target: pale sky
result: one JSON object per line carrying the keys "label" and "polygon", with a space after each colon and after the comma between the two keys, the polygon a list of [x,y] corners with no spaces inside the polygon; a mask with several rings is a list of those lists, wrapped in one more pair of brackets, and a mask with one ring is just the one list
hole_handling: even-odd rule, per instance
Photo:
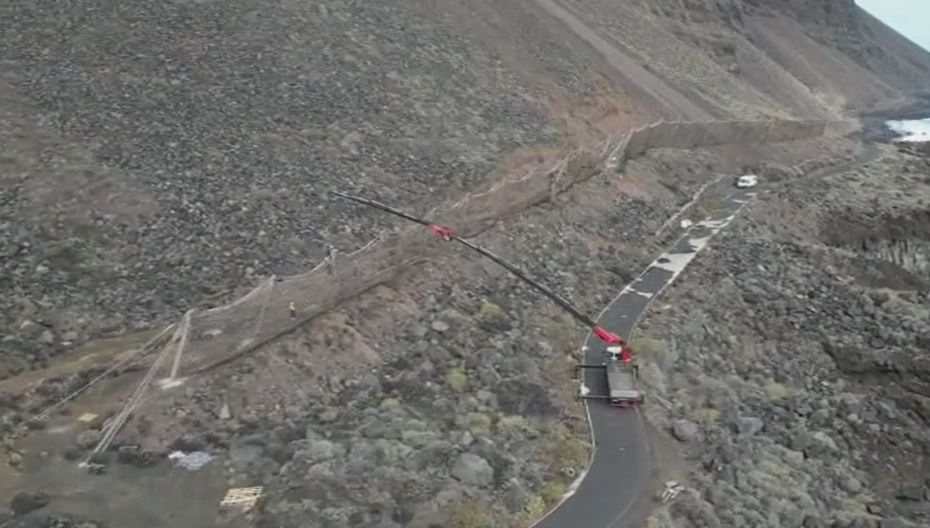
{"label": "pale sky", "polygon": [[857,4],[902,34],[930,51],[930,0],[856,0]]}

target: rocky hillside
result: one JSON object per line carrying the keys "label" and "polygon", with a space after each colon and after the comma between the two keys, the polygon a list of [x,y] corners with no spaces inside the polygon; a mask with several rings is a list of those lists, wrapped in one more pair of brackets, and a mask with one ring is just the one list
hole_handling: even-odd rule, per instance
{"label": "rocky hillside", "polygon": [[[0,393],[2,447],[0,497],[20,495],[15,507],[95,517],[118,527],[161,522],[170,503],[176,525],[210,526],[220,496],[229,485],[265,485],[271,498],[254,521],[269,526],[320,525],[504,526],[531,518],[557,499],[585,459],[584,431],[566,379],[576,329],[508,277],[438,246],[433,262],[374,290],[249,358],[197,379],[137,416],[112,451],[98,457],[118,469],[91,479],[72,464],[101,436],[100,427],[135,374],[105,383],[75,406],[98,415],[80,424],[63,412],[46,431],[32,431],[23,420],[102,372],[85,365],[133,342],[193,306],[216,304],[267,276],[296,274],[316,265],[332,246],[346,254],[396,223],[322,196],[331,189],[357,190],[422,214],[529,166],[553,162],[564,148],[660,118],[697,120],[784,117],[827,120],[842,112],[898,103],[930,81],[930,57],[848,2],[700,0],[434,0],[429,2],[344,0],[259,1],[15,0],[0,5]],[[761,160],[839,162],[853,151],[843,140],[769,147],[652,153],[619,173],[605,173],[483,235],[486,242],[596,313],[659,247],[655,231],[715,173],[754,166]],[[908,287],[919,288],[924,235],[867,233],[860,239],[842,239],[846,227],[811,221],[838,250],[875,252],[898,268],[909,265]],[[876,379],[873,337],[905,348],[898,334],[841,338],[816,343],[839,362],[819,364],[859,384]],[[220,459],[210,470],[181,479],[163,455],[175,449],[210,451]],[[752,225],[761,240],[791,239],[790,225]],[[770,241],[739,249],[745,258],[773,259],[779,248]],[[807,324],[793,300],[773,307],[789,326]],[[780,292],[808,293],[797,275],[784,275]],[[888,304],[869,291],[855,318]],[[919,207],[882,213],[882,225],[892,226]],[[836,285],[813,291],[827,300],[852,295]],[[759,271],[758,288],[778,285],[774,268]],[[790,254],[800,271],[815,273],[812,257]],[[865,483],[867,464],[837,468]],[[669,416],[698,422],[688,409],[669,409]],[[44,379],[36,393],[19,395],[19,387]],[[922,307],[919,294],[887,295]],[[729,259],[710,267],[709,275],[736,265]],[[840,212],[846,198],[823,194]],[[860,173],[861,190],[880,184]],[[910,395],[923,386],[912,380],[902,383]],[[794,372],[783,371],[775,382],[785,385]],[[15,523],[68,524],[29,518]],[[849,360],[835,351],[858,346]],[[106,502],[108,510],[95,513],[88,505]],[[867,429],[879,419],[860,415]]]}
{"label": "rocky hillside", "polygon": [[[493,265],[456,250],[439,251],[434,262],[359,298],[256,354],[187,382],[184,388],[149,404],[129,424],[112,450],[94,460],[108,464],[106,473],[94,476],[79,503],[66,500],[68,491],[88,479],[86,472],[71,469],[100,436],[101,419],[62,436],[53,432],[74,422],[68,415],[54,417],[45,433],[12,428],[21,473],[15,481],[17,490],[40,491],[51,497],[50,511],[85,515],[117,526],[158,520],[167,504],[174,508],[177,522],[193,526],[237,526],[214,520],[215,506],[226,486],[266,486],[267,498],[255,526],[344,526],[477,527],[524,526],[555,503],[587,461],[588,435],[571,380],[573,353],[583,332],[550,303]],[[659,150],[629,164],[622,180],[593,179],[546,205],[486,233],[477,240],[536,276],[545,277],[586,311],[594,314],[648,262],[671,232],[655,233],[715,173],[757,164],[761,157],[814,166],[842,162],[854,152],[852,145],[812,140],[765,152],[729,147],[696,152]],[[9,400],[3,412],[7,423],[21,423],[24,404],[35,410],[63,396],[99,372],[99,368],[46,383],[35,399]],[[219,458],[212,470],[183,478],[163,458],[172,449],[208,451]],[[94,395],[73,410],[108,415],[119,407]],[[143,489],[163,489],[159,502],[141,503],[130,493],[113,493],[120,488]],[[106,499],[111,509],[93,513],[85,506]],[[25,446],[27,441],[43,447],[45,457]],[[597,295],[586,295],[592,282],[600,286]]]}
{"label": "rocky hillside", "polygon": [[896,90],[906,93],[919,89],[925,90],[930,82],[930,65],[927,61],[927,51],[907,39],[856,5],[853,0],[834,2],[827,0],[817,2],[803,1],[790,2],[790,13],[807,31],[812,38],[827,46],[838,50]]}
{"label": "rocky hillside", "polygon": [[910,94],[930,86],[930,62],[927,52],[901,36],[861,9],[853,1],[807,0],[780,2],[694,0],[686,2],[662,1],[636,3],[636,11],[659,17],[661,26],[668,28],[683,40],[692,42],[728,69],[730,74],[753,86],[793,110],[806,113],[816,112],[815,106],[832,111],[862,108],[890,98]]}
{"label": "rocky hillside", "polygon": [[753,2],[583,0],[560,5],[553,1],[382,3],[334,0],[268,5],[249,2],[102,3],[82,0],[74,3],[12,2],[0,8],[6,24],[0,39],[0,107],[4,153],[0,161],[1,308],[7,337],[0,377],[45,364],[46,359],[92,338],[148,327],[153,318],[173,316],[196,303],[269,274],[293,274],[314,265],[330,245],[345,250],[356,248],[377,233],[380,221],[320,200],[320,193],[331,188],[360,188],[396,203],[433,205],[479,187],[528,161],[545,158],[551,145],[584,141],[662,116],[692,119],[782,117],[827,118],[839,111],[895,98],[930,78],[930,58],[848,3],[795,2],[776,8]]}
{"label": "rocky hillside", "polygon": [[654,526],[926,526],[930,519],[930,449],[930,340],[930,298],[928,232],[930,158],[925,154],[899,154],[886,147],[881,159],[841,174],[786,183],[781,191],[765,196],[669,291],[665,306],[647,317],[637,339],[649,360],[644,372],[657,403],[648,410],[652,421],[670,429],[693,459],[691,487],[696,491],[656,517]]}

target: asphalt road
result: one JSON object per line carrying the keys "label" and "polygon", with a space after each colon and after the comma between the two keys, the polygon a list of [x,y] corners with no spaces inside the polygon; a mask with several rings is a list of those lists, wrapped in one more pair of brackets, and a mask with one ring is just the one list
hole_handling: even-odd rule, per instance
{"label": "asphalt road", "polygon": [[[600,400],[587,400],[586,405],[593,431],[595,447],[592,464],[574,492],[537,524],[535,528],[618,528],[634,526],[635,516],[631,515],[640,500],[647,500],[652,483],[652,458],[645,423],[638,409],[617,409]],[[692,226],[664,253],[618,295],[599,316],[599,323],[606,329],[627,337],[647,307],[681,272],[716,233],[725,227],[756,194],[752,189],[744,190],[735,189],[710,218]],[[582,382],[591,394],[607,394],[606,379],[603,371],[586,368]],[[604,345],[592,333],[585,340],[585,364],[599,364],[603,363]],[[646,406],[650,397],[646,394]]]}

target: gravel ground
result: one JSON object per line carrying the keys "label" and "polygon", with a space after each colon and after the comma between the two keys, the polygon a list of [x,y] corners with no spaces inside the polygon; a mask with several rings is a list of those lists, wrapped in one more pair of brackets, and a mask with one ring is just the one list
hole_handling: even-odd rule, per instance
{"label": "gravel ground", "polygon": [[885,157],[855,170],[813,181],[794,181],[790,187],[765,195],[692,266],[645,321],[640,337],[650,359],[644,371],[655,405],[649,408],[650,418],[682,442],[693,464],[689,493],[654,518],[652,526],[835,526],[846,527],[923,526],[930,522],[930,482],[925,481],[930,464],[930,383],[928,247],[927,215],[930,210],[929,158],[897,153],[885,146]]}

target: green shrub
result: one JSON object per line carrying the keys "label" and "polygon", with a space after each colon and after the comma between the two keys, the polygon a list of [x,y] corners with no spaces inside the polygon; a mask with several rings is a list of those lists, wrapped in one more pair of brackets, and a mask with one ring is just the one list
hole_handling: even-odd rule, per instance
{"label": "green shrub", "polygon": [[492,420],[487,414],[475,412],[467,415],[468,430],[474,434],[488,434],[490,431]]}
{"label": "green shrub", "polygon": [[382,410],[388,410],[397,408],[400,406],[400,402],[398,398],[389,397],[384,399],[380,402],[379,407]]}
{"label": "green shrub", "polygon": [[546,512],[546,504],[544,499],[539,495],[532,495],[527,501],[523,508],[525,516],[525,518],[531,521],[535,521]]}
{"label": "green shrub", "polygon": [[704,407],[697,410],[694,414],[696,419],[701,423],[707,425],[712,425],[716,423],[719,419],[720,415],[720,411],[714,408],[710,407]]}
{"label": "green shrub", "polygon": [[444,516],[446,520],[446,526],[450,528],[497,528],[497,522],[495,518],[494,511],[489,504],[484,501],[473,499],[461,499],[446,506]]}
{"label": "green shrub", "polygon": [[557,471],[564,467],[569,466],[577,468],[585,466],[588,459],[588,447],[586,441],[580,436],[574,435],[563,427],[561,426],[556,430],[550,433],[550,441],[546,449],[546,457],[545,462],[551,468]]}
{"label": "green shrub", "polygon": [[763,389],[767,397],[771,400],[780,400],[791,396],[792,392],[788,387],[776,382],[773,382],[766,385]]}
{"label": "green shrub", "polygon": [[446,380],[449,386],[454,390],[461,391],[466,387],[468,380],[467,374],[464,369],[460,367],[456,367],[449,371],[446,376]]}
{"label": "green shrub", "polygon": [[540,491],[540,496],[547,506],[552,506],[560,500],[567,490],[568,486],[562,479],[554,479],[546,482]]}
{"label": "green shrub", "polygon": [[711,188],[704,192],[685,214],[687,218],[695,222],[703,220],[722,207],[725,195],[722,189]]}
{"label": "green shrub", "polygon": [[505,432],[511,432],[518,433],[528,429],[529,425],[527,421],[524,417],[517,415],[505,415],[498,420],[497,425],[498,430]]}
{"label": "green shrub", "polygon": [[568,466],[579,467],[584,466],[588,456],[588,451],[587,444],[580,438],[569,437],[563,439],[557,444],[556,453],[558,462],[563,466]]}
{"label": "green shrub", "polygon": [[486,299],[482,299],[478,311],[479,316],[483,318],[489,318],[498,316],[502,314],[502,308],[498,305],[493,302]]}
{"label": "green shrub", "polygon": [[657,510],[646,520],[645,528],[675,528],[675,525],[668,511],[666,510]]}
{"label": "green shrub", "polygon": [[577,327],[572,319],[563,314],[559,314],[544,324],[542,331],[544,339],[555,348],[561,348],[569,345],[580,335],[577,330]]}

